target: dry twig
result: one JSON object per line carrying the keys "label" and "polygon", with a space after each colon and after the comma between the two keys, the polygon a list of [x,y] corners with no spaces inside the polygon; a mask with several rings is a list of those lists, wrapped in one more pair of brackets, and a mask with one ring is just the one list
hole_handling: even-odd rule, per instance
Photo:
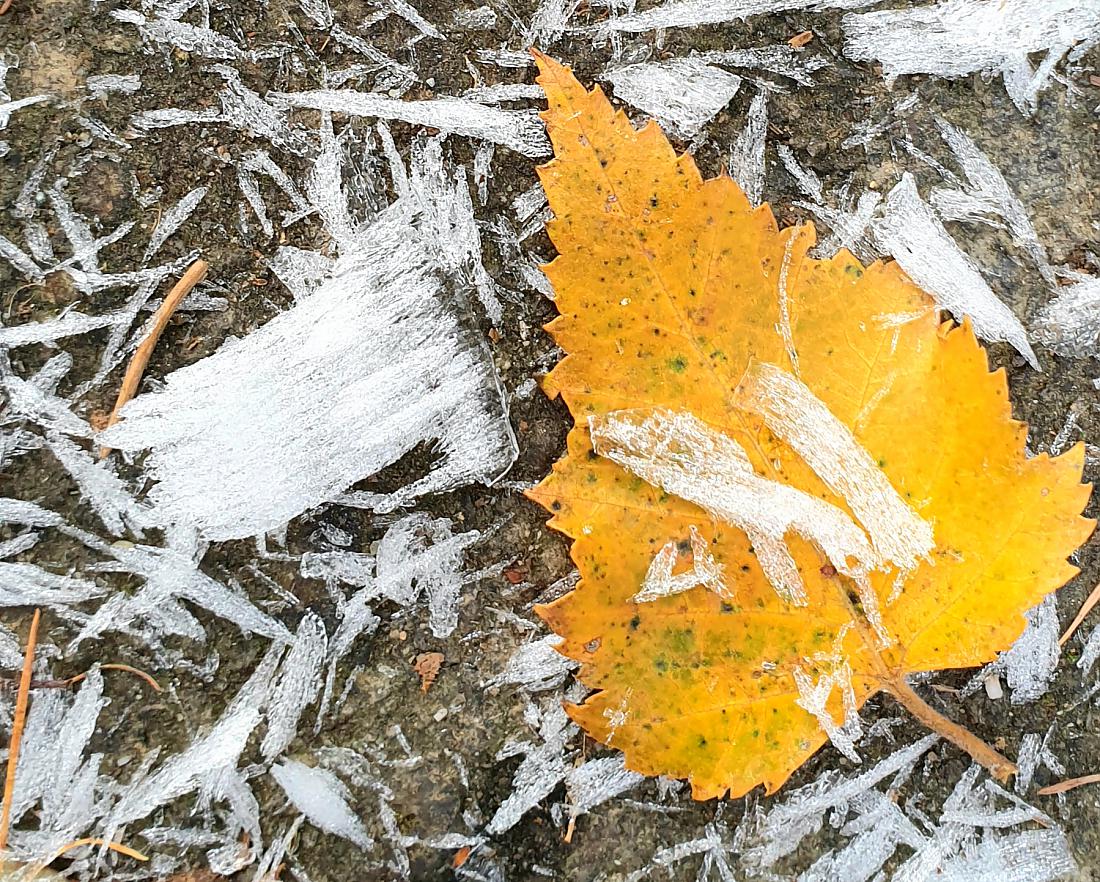
{"label": "dry twig", "polygon": [[31,622],[17,696],[8,755],[3,796],[3,804],[0,810],[0,854],[6,849],[19,751],[26,718],[35,648],[40,618],[40,610],[36,609]]}
{"label": "dry twig", "polygon": [[1100,600],[1100,584],[1098,584],[1086,598],[1076,616],[1059,639],[1059,645],[1063,647],[1083,621]]}
{"label": "dry twig", "polygon": [[[117,422],[121,409],[136,393],[145,369],[160,337],[172,316],[184,298],[205,275],[210,265],[204,260],[199,259],[192,264],[171,290],[153,316],[151,329],[148,335],[136,349],[124,376],[117,400],[107,423],[108,427]],[[109,453],[110,448],[102,447],[100,451],[100,459]]]}
{"label": "dry twig", "polygon": [[1040,795],[1054,795],[1066,792],[1080,786],[1095,783],[1100,783],[1100,774],[1092,774],[1066,780],[1058,783],[1041,788],[1036,792]]}

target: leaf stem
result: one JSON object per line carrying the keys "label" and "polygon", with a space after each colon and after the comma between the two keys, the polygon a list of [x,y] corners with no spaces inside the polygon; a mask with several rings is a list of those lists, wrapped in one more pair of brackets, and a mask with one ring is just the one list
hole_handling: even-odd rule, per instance
{"label": "leaf stem", "polygon": [[925,702],[909,685],[900,674],[886,683],[885,687],[901,705],[929,729],[947,739],[970,755],[974,760],[983,766],[998,780],[1005,782],[1018,771],[1016,765],[995,750],[971,732],[938,712]]}

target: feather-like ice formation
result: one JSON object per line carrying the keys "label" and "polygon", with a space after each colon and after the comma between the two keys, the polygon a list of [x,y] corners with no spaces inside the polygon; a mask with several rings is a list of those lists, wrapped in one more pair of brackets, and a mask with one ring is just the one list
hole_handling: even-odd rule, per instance
{"label": "feather-like ice formation", "polygon": [[1070,275],[1071,284],[1057,290],[1055,296],[1040,311],[1033,325],[1033,335],[1038,342],[1061,355],[1076,357],[1095,356],[1100,350],[1100,277],[1075,273]]}
{"label": "feather-like ice formation", "polygon": [[1046,693],[1053,678],[1060,658],[1059,634],[1060,630],[1055,599],[1053,594],[1027,613],[1027,627],[1021,636],[1003,656],[1001,662],[1011,691],[1011,703],[1022,704],[1037,700]]}
{"label": "feather-like ice formation", "polygon": [[163,245],[184,223],[207,194],[208,188],[203,185],[192,190],[183,197],[163,214],[152,234],[144,255],[145,263],[157,253]]}
{"label": "feather-like ice formation", "polygon": [[828,62],[821,56],[809,55],[803,50],[784,44],[779,45],[736,49],[715,50],[703,53],[699,57],[707,62],[752,70],[759,70],[785,77],[805,86],[816,85],[812,75],[816,72],[828,66]]}
{"label": "feather-like ice formation", "polygon": [[111,93],[132,94],[138,91],[141,86],[141,79],[139,74],[103,74],[90,76],[86,79],[85,86],[92,98],[102,98]]}
{"label": "feather-like ice formation", "polygon": [[125,407],[121,421],[102,435],[103,444],[125,450],[152,448],[146,464],[158,482],[151,497],[167,519],[195,525],[206,538],[217,540],[259,535],[326,501],[427,441],[436,441],[443,461],[429,474],[379,502],[389,508],[462,483],[493,480],[512,463],[515,449],[495,371],[482,344],[463,330],[446,299],[430,256],[415,231],[398,217],[386,217],[365,231],[356,250],[341,255],[331,275],[314,293],[245,338],[225,346],[212,356],[168,376],[164,392],[140,396]]}
{"label": "feather-like ice formation", "polygon": [[759,206],[762,198],[765,174],[765,150],[767,126],[767,92],[761,89],[753,98],[747,114],[745,126],[734,143],[729,162],[729,172],[754,207]]}
{"label": "feather-like ice formation", "polygon": [[643,781],[645,776],[625,768],[623,755],[619,754],[614,756],[591,759],[573,768],[566,777],[565,783],[569,799],[569,816],[574,819],[606,801],[622,794]]}
{"label": "feather-like ice formation", "polygon": [[875,787],[878,783],[913,765],[939,738],[935,735],[928,735],[881,760],[877,765],[855,777],[845,778],[833,772],[827,773],[814,782],[794,791],[765,815],[759,818],[754,833],[752,846],[744,851],[744,858],[748,866],[764,869],[795,850],[806,836],[820,829],[824,813],[835,807],[846,805],[852,800]]}
{"label": "feather-like ice formation", "polygon": [[734,595],[724,582],[721,565],[717,563],[709,552],[707,543],[694,524],[689,529],[692,554],[692,565],[689,571],[672,575],[678,559],[677,543],[672,541],[665,544],[655,555],[648,569],[639,592],[631,599],[635,602],[649,602],[689,590],[700,585],[705,587],[724,599],[732,599]]}
{"label": "feather-like ice formation", "polygon": [[533,158],[539,158],[549,155],[550,147],[542,122],[534,110],[504,110],[461,98],[448,97],[418,101],[406,101],[377,94],[347,90],[316,90],[292,93],[272,93],[267,97],[277,105],[324,110],[352,115],[404,121],[411,124],[435,128],[445,132],[487,140]]}
{"label": "feather-like ice formation", "polygon": [[594,449],[653,485],[701,507],[710,514],[744,530],[754,546],[758,562],[778,594],[793,603],[805,603],[804,585],[783,536],[790,530],[816,543],[837,570],[865,583],[868,570],[875,569],[879,559],[863,531],[840,509],[793,487],[758,476],[743,448],[732,438],[712,428],[688,413],[655,410],[647,412],[621,411],[588,420]]}
{"label": "feather-like ice formation", "polygon": [[[888,81],[905,74],[931,74],[942,77],[964,77],[976,72],[1003,77],[1007,92],[1023,114],[1035,112],[1038,93],[1046,87],[1052,77],[1054,65],[1079,42],[1100,37],[1100,7],[1092,0],[997,0],[948,0],[909,8],[890,9],[847,15],[843,22],[846,37],[845,54],[854,60],[879,62]],[[1033,68],[1028,56],[1040,52],[1047,54],[1037,69]]]}
{"label": "feather-like ice formation", "polygon": [[531,693],[549,690],[561,686],[572,671],[578,667],[578,663],[559,652],[556,647],[563,641],[559,636],[551,634],[519,647],[509,659],[503,671],[488,681],[488,686],[516,685]]}
{"label": "feather-like ice formation", "polygon": [[98,460],[90,453],[66,437],[48,432],[45,440],[49,449],[70,475],[79,488],[82,495],[108,529],[116,536],[123,535],[127,527],[140,537],[145,527],[153,526],[155,522],[154,513],[136,501],[120,478],[109,469],[108,463]]}
{"label": "feather-like ice formation", "polygon": [[762,416],[772,432],[795,450],[827,485],[844,500],[868,534],[881,562],[894,564],[901,571],[911,571],[935,546],[932,527],[905,502],[873,459],[852,434],[804,384],[793,375],[769,364],[754,362],[746,372],[735,393],[738,406]]}
{"label": "feather-like ice formation", "polygon": [[308,612],[303,618],[297,630],[292,647],[283,660],[270,696],[266,713],[267,729],[260,748],[264,759],[269,762],[284,752],[296,736],[300,715],[317,696],[322,686],[322,667],[327,653],[327,635],[323,620],[313,612]]}
{"label": "feather-like ice formation", "polygon": [[[847,662],[836,661],[828,671],[823,671],[816,680],[808,672],[796,667],[792,672],[799,694],[796,703],[816,718],[820,726],[834,746],[852,762],[859,763],[860,759],[855,750],[855,744],[864,733],[858,713],[851,677],[851,669]],[[835,688],[842,699],[843,719],[838,723],[827,706]]]}
{"label": "feather-like ice formation", "polygon": [[526,812],[533,808],[569,775],[573,752],[567,749],[567,743],[578,730],[569,720],[560,702],[550,701],[540,709],[529,704],[527,716],[538,732],[538,742],[509,740],[497,754],[497,761],[523,754],[523,760],[513,776],[512,792],[498,808],[485,830],[491,835],[498,835],[512,828]]}
{"label": "feather-like ice formation", "polygon": [[68,607],[106,594],[107,590],[92,582],[77,577],[63,576],[51,573],[34,564],[0,561],[0,607],[26,607],[43,606],[64,612]]}
{"label": "feather-like ice formation", "polygon": [[982,277],[972,259],[961,250],[919,194],[912,176],[907,172],[886,197],[883,216],[873,224],[875,240],[882,251],[891,255],[915,283],[931,294],[939,305],[961,321],[964,315],[969,317],[977,334],[987,340],[1009,342],[1038,370],[1039,365],[1023,327],[1007,306],[999,300]]}
{"label": "feather-like ice formation", "polygon": [[740,77],[692,56],[659,62],[646,62],[613,69],[604,74],[604,78],[613,85],[615,97],[632,105],[657,119],[672,134],[685,139],[694,138],[712,118],[724,108],[738,91],[742,81]]}
{"label": "feather-like ice formation", "polygon": [[345,838],[365,850],[373,849],[374,843],[360,819],[349,806],[351,796],[344,784],[328,769],[310,767],[294,760],[286,759],[273,766],[270,771],[294,807],[304,815],[318,829]]}
{"label": "feather-like ice formation", "polygon": [[105,823],[105,839],[114,840],[119,829],[134,821],[144,818],[161,806],[195,791],[205,791],[207,799],[219,795],[230,796],[230,775],[235,772],[240,757],[252,732],[260,723],[276,668],[285,646],[276,643],[271,645],[252,674],[233,699],[209,732],[194,739],[185,750],[168,758],[152,773],[139,774],[123,790]]}
{"label": "feather-like ice formation", "polygon": [[851,9],[870,5],[877,0],[666,0],[666,2],[638,12],[631,11],[611,18],[594,28],[604,32],[642,33],[672,27],[691,27],[701,25],[710,25],[741,20],[757,15],[813,8],[834,8]]}
{"label": "feather-like ice formation", "polygon": [[966,177],[967,185],[963,190],[940,186],[932,190],[930,200],[932,205],[945,220],[997,223],[991,216],[1002,219],[1009,229],[1016,243],[1027,252],[1048,284],[1055,284],[1055,273],[1048,261],[1047,254],[1026,211],[998,169],[965,132],[938,117],[936,121],[943,138],[954,154]]}
{"label": "feather-like ice formation", "polygon": [[10,348],[41,343],[50,343],[65,337],[83,334],[95,330],[117,324],[121,318],[115,313],[106,313],[102,315],[85,315],[73,309],[62,314],[58,318],[0,328],[0,346]]}

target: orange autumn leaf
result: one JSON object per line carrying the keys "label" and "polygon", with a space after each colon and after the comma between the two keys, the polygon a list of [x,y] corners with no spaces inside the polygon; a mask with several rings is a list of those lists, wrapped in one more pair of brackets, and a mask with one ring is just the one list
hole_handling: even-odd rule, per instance
{"label": "orange autumn leaf", "polygon": [[550,524],[570,537],[581,579],[574,592],[539,610],[594,693],[569,713],[592,736],[621,750],[634,771],[689,778],[695,798],[742,794],[761,783],[772,793],[827,740],[826,729],[843,748],[851,713],[877,692],[887,691],[919,718],[1004,778],[1013,764],[923,703],[906,682],[910,673],[980,665],[1011,645],[1025,627],[1024,612],[1076,574],[1066,559],[1093,529],[1080,515],[1091,489],[1081,483],[1084,449],[1027,458],[1025,425],[1013,420],[1004,373],[991,371],[969,325],[943,324],[933,302],[891,262],[864,267],[845,251],[824,262],[807,256],[816,236],[810,224],[779,230],[768,206],[753,209],[730,177],[703,181],[691,156],[676,154],[655,122],[637,130],[597,89],[585,90],[566,67],[538,55],[555,158],[539,170],[555,218],[547,227],[559,256],[546,267],[561,315],[547,327],[566,355],[543,383],[548,394],[561,395],[575,419],[566,454],[530,496],[552,512]]}

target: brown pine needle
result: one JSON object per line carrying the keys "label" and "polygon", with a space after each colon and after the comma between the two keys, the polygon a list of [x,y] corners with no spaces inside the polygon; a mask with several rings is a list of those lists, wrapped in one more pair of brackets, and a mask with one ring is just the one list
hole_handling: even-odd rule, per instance
{"label": "brown pine needle", "polygon": [[[136,393],[142,377],[157,343],[172,316],[184,298],[204,277],[209,267],[205,260],[197,259],[187,270],[171,290],[153,316],[151,329],[148,335],[136,349],[124,376],[116,403],[107,422],[108,427],[116,423],[121,409]],[[111,449],[103,446],[100,450],[100,458],[104,458]]]}
{"label": "brown pine needle", "polygon": [[1084,785],[1095,783],[1100,783],[1100,774],[1092,774],[1070,779],[1051,785],[1042,788],[1037,791],[1038,795],[1053,795],[1060,794]]}
{"label": "brown pine needle", "polygon": [[0,853],[6,850],[19,750],[26,718],[35,648],[40,617],[40,610],[36,608],[31,622],[17,696],[8,755],[2,806],[0,810]]}
{"label": "brown pine needle", "polygon": [[1086,598],[1076,616],[1059,640],[1059,645],[1063,647],[1083,621],[1100,600],[1100,584],[1098,584]]}
{"label": "brown pine needle", "polygon": [[148,856],[134,849],[118,843],[106,841],[100,838],[91,837],[76,840],[61,847],[48,859],[36,863],[27,879],[28,882],[34,879],[53,862],[69,851],[85,846],[97,845],[122,854],[143,862],[149,860]]}
{"label": "brown pine needle", "polygon": [[[99,666],[101,670],[115,670],[122,671],[133,674],[142,679],[154,690],[158,692],[162,691],[158,681],[149,674],[142,670],[124,663],[106,663]],[[88,676],[86,671],[63,680],[59,681],[59,685],[67,686],[75,684],[84,680]]]}

